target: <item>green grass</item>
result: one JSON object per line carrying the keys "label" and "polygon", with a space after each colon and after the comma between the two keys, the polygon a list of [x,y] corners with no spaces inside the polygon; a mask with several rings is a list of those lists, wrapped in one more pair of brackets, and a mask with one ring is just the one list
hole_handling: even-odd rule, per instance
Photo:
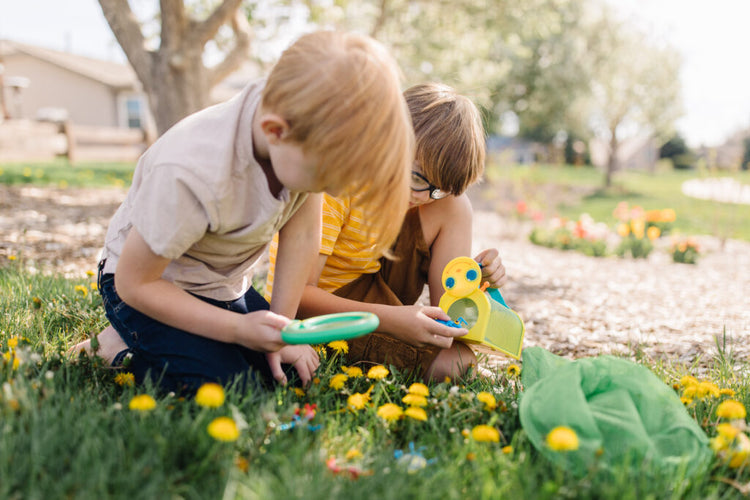
{"label": "green grass", "polygon": [[603,174],[592,167],[551,166],[541,165],[525,166],[521,165],[507,166],[493,165],[488,168],[488,177],[492,183],[509,185],[511,196],[527,201],[531,207],[536,207],[549,215],[556,214],[576,220],[581,213],[588,213],[597,221],[614,223],[613,211],[617,204],[622,201],[641,206],[646,210],[670,208],[676,210],[677,218],[674,226],[677,231],[686,235],[708,234],[723,238],[732,238],[750,241],[750,206],[701,200],[682,195],[681,184],[689,179],[715,177],[732,177],[743,184],[750,185],[750,172],[726,172],[684,171],[660,168],[654,173],[635,171],[619,172],[615,177],[611,189],[603,189]]}
{"label": "green grass", "polygon": [[130,185],[135,164],[131,163],[118,163],[84,162],[71,165],[67,159],[61,158],[50,162],[28,162],[6,163],[0,164],[0,183],[11,185],[25,184],[52,185],[62,187],[95,187],[116,186],[120,187]]}
{"label": "green grass", "polygon": [[[378,406],[388,401],[399,403],[411,381],[398,373],[376,382],[363,378],[349,379],[341,391],[328,387],[332,376],[341,372],[341,357],[323,357],[317,383],[300,395],[283,386],[272,391],[252,389],[244,393],[228,389],[226,402],[220,408],[204,408],[173,395],[160,395],[151,387],[122,387],[115,383],[115,373],[84,357],[71,362],[61,355],[68,346],[105,326],[100,299],[91,289],[91,279],[75,280],[28,274],[20,261],[0,262],[0,354],[8,353],[11,338],[23,338],[14,353],[22,360],[17,368],[0,358],[0,498],[303,498],[307,499],[356,498],[475,498],[731,498],[741,496],[726,480],[743,484],[750,480],[748,470],[730,470],[716,461],[707,473],[689,477],[657,471],[646,464],[592,469],[581,477],[551,464],[532,447],[518,421],[518,381],[501,372],[498,384],[481,377],[456,386],[452,381],[432,385],[427,421],[403,420],[387,425],[375,414]],[[736,391],[738,400],[748,403],[748,380],[730,376],[733,360],[730,348],[723,345],[714,375]],[[233,442],[217,442],[206,431],[208,423],[218,416],[232,416],[241,426],[240,438]],[[317,404],[317,414],[310,423],[323,426],[315,431],[301,425],[284,431],[297,409],[306,404]],[[501,432],[500,443],[482,443],[463,436],[477,424],[491,425]],[[346,410],[346,394],[367,391],[371,385],[373,406],[357,412]],[[683,374],[685,369],[641,359],[670,385]],[[715,402],[701,402],[689,408],[696,420],[708,430]],[[144,413],[127,408],[134,394],[154,395],[157,408]],[[474,396],[480,391],[491,391],[499,401],[498,407],[490,412]],[[422,455],[410,463],[394,458],[397,451],[410,452],[410,443]],[[333,456],[343,471],[335,474],[325,464]],[[347,468],[354,467],[361,473],[356,479]]]}

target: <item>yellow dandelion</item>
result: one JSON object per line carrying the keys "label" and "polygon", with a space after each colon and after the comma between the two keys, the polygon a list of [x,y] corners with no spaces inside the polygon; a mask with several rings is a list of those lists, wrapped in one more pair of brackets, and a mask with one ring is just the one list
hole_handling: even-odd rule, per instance
{"label": "yellow dandelion", "polygon": [[346,382],[349,378],[347,374],[341,373],[333,376],[329,382],[329,386],[335,390],[339,390],[343,388]]}
{"label": "yellow dandelion", "polygon": [[471,436],[475,441],[480,442],[499,442],[500,434],[498,430],[493,427],[486,425],[482,424],[474,427],[471,431]]}
{"label": "yellow dandelion", "polygon": [[485,410],[490,411],[494,410],[497,406],[496,398],[492,394],[488,392],[482,391],[477,394],[476,396],[479,401],[485,404]]}
{"label": "yellow dandelion", "polygon": [[18,357],[14,353],[12,349],[2,354],[3,358],[6,364],[11,364],[11,368],[16,371],[20,365],[20,361]]}
{"label": "yellow dandelion", "polygon": [[547,445],[553,450],[558,451],[572,451],[578,449],[579,443],[578,436],[574,430],[565,426],[559,426],[550,431],[546,438]]}
{"label": "yellow dandelion", "polygon": [[423,421],[427,421],[427,416],[426,411],[422,408],[414,406],[410,406],[404,411],[404,415],[414,420]]}
{"label": "yellow dandelion", "polygon": [[718,398],[720,395],[719,389],[717,385],[711,382],[707,381],[703,381],[698,383],[697,390],[697,394],[699,398],[704,398],[709,397]]}
{"label": "yellow dandelion", "polygon": [[20,340],[19,337],[13,336],[15,337],[10,337],[7,341],[7,345],[9,349],[13,349],[17,348],[18,345]]}
{"label": "yellow dandelion", "polygon": [[735,396],[735,391],[730,388],[721,388],[719,391],[720,396],[727,396],[731,397]]}
{"label": "yellow dandelion", "polygon": [[689,397],[685,396],[682,396],[681,395],[680,400],[685,406],[690,405],[693,401],[693,399]]}
{"label": "yellow dandelion", "polygon": [[740,430],[732,425],[728,423],[722,423],[716,426],[718,435],[728,439],[731,441],[739,434]]}
{"label": "yellow dandelion", "polygon": [[229,442],[236,441],[240,435],[239,430],[234,420],[228,417],[222,416],[215,419],[208,425],[207,430],[210,436],[219,441]]}
{"label": "yellow dandelion", "polygon": [[699,390],[699,386],[700,385],[696,384],[694,385],[690,385],[684,388],[683,392],[683,396],[691,399],[693,398],[700,397],[698,396]]}
{"label": "yellow dandelion", "polygon": [[292,389],[296,396],[300,397],[304,397],[305,396],[305,392],[302,388],[296,387],[292,388]]}
{"label": "yellow dandelion", "polygon": [[370,397],[369,398],[369,393],[356,393],[349,396],[347,400],[347,405],[350,409],[355,410],[360,410],[364,408],[369,401]]}
{"label": "yellow dandelion", "polygon": [[429,396],[429,391],[428,387],[424,384],[420,383],[414,383],[409,386],[408,391],[409,393],[425,397],[425,398]]}
{"label": "yellow dandelion", "polygon": [[14,261],[18,258],[14,255],[10,255],[6,258],[11,261]]}
{"label": "yellow dandelion", "polygon": [[654,226],[650,226],[647,231],[646,234],[649,240],[656,240],[661,235],[661,231],[658,227]]}
{"label": "yellow dandelion", "polygon": [[410,406],[422,407],[427,405],[427,400],[424,396],[412,393],[409,393],[402,398],[402,402]]}
{"label": "yellow dandelion", "polygon": [[357,367],[350,367],[344,372],[351,378],[353,378],[362,377],[363,375],[361,368]]}
{"label": "yellow dandelion", "polygon": [[718,405],[716,412],[717,416],[721,418],[725,418],[731,420],[744,419],[746,416],[746,410],[743,404],[735,400],[726,400]]}
{"label": "yellow dandelion", "polygon": [[320,383],[320,378],[318,377],[314,377],[312,380],[313,385],[319,385]]}
{"label": "yellow dandelion", "polygon": [[115,383],[121,386],[126,386],[130,387],[134,386],[135,381],[134,378],[134,374],[129,372],[121,372],[116,375],[114,379]]}
{"label": "yellow dandelion", "polygon": [[474,461],[476,458],[476,454],[473,452],[469,452],[468,454],[467,452],[466,459],[468,461]]}
{"label": "yellow dandelion", "polygon": [[452,382],[451,377],[445,375],[443,383],[450,384]]}
{"label": "yellow dandelion", "polygon": [[79,293],[84,297],[86,297],[88,294],[88,289],[86,286],[80,285],[76,285],[74,288],[74,290],[78,293]]}
{"label": "yellow dandelion", "polygon": [[467,429],[462,429],[461,433],[464,438],[468,438],[470,435],[471,434],[469,430]]}
{"label": "yellow dandelion", "polygon": [[88,270],[84,273],[89,277],[93,277],[96,273],[92,270]]}
{"label": "yellow dandelion", "polygon": [[511,445],[507,445],[502,448],[502,453],[506,454],[510,454],[513,452],[513,448]]}
{"label": "yellow dandelion", "polygon": [[376,365],[369,369],[367,373],[367,377],[371,379],[378,380],[383,379],[388,376],[390,372],[385,366],[381,365]]}
{"label": "yellow dandelion", "polygon": [[222,406],[225,400],[225,394],[222,386],[216,383],[204,383],[198,390],[195,396],[195,402],[200,406],[214,408]]}
{"label": "yellow dandelion", "polygon": [[93,282],[89,284],[92,291],[96,291],[98,290],[98,286],[97,283]]}
{"label": "yellow dandelion", "polygon": [[145,412],[153,410],[156,406],[156,402],[152,396],[146,394],[142,394],[133,397],[128,405],[130,410]]}
{"label": "yellow dandelion", "polygon": [[506,372],[508,376],[514,378],[519,376],[521,372],[521,368],[517,365],[515,364],[511,364],[506,368]]}
{"label": "yellow dandelion", "polygon": [[386,403],[378,408],[377,415],[381,418],[387,421],[394,421],[400,419],[403,415],[403,409],[399,406],[393,403]]}
{"label": "yellow dandelion", "polygon": [[348,353],[349,347],[347,341],[343,340],[338,340],[327,343],[328,347],[335,351],[337,353],[344,353],[344,354]]}
{"label": "yellow dandelion", "polygon": [[350,448],[345,455],[346,460],[353,460],[359,458],[363,456],[359,449],[354,448]]}

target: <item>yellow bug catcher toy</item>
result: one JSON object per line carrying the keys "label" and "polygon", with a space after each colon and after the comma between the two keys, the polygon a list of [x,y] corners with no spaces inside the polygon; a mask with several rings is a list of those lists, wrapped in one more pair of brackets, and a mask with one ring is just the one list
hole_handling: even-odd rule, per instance
{"label": "yellow bug catcher toy", "polygon": [[481,344],[502,352],[516,359],[520,358],[525,330],[524,323],[518,314],[507,306],[499,290],[492,288],[485,291],[489,283],[481,284],[481,270],[479,264],[470,257],[457,257],[448,263],[442,272],[442,284],[445,291],[439,302],[439,307],[445,311],[457,325],[463,323],[470,332],[461,340]]}

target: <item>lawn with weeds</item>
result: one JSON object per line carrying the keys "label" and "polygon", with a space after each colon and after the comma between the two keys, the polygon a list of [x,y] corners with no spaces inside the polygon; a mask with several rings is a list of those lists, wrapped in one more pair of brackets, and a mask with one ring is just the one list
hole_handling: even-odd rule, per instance
{"label": "lawn with weeds", "polygon": [[[750,480],[747,464],[732,468],[716,457],[708,470],[695,475],[662,472],[646,463],[615,467],[593,466],[582,476],[554,465],[532,446],[519,422],[518,399],[522,390],[517,365],[508,363],[493,377],[476,377],[463,382],[447,380],[425,386],[382,365],[372,370],[346,366],[346,343],[335,344],[328,355],[321,351],[321,367],[310,387],[278,387],[273,390],[210,387],[193,399],[158,392],[152,387],[134,387],[126,373],[104,368],[96,358],[66,359],[65,349],[106,325],[98,293],[92,289],[92,278],[75,280],[29,274],[18,261],[0,263],[0,387],[0,498],[309,498],[449,498],[738,498]],[[718,406],[733,397],[739,405],[748,404],[748,380],[739,376],[730,348],[720,342],[713,381],[690,379],[689,369],[639,359],[683,397],[688,410],[710,437],[717,436]]]}
{"label": "lawn with weeds", "polygon": [[61,158],[48,162],[10,162],[0,164],[0,184],[15,185],[29,184],[58,186],[62,188],[69,187],[102,187],[109,186],[124,187],[130,185],[135,164],[131,162],[83,162],[72,164],[65,158]]}

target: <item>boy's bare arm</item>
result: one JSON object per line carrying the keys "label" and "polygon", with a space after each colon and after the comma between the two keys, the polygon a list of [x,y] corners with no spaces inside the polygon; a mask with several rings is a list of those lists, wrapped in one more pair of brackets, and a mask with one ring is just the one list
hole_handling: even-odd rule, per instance
{"label": "boy's bare arm", "polygon": [[[321,216],[322,194],[311,194],[300,208],[279,232],[279,240],[275,271],[273,296],[271,302],[271,311],[290,317],[295,317],[307,278],[313,268],[319,250],[321,235]],[[277,353],[267,355],[270,367],[275,379],[285,383],[286,378],[281,368],[281,363],[293,364],[298,373],[303,384],[308,384],[319,364],[319,356],[309,345],[290,345],[284,347]]]}
{"label": "boy's bare arm", "polygon": [[273,294],[271,301],[271,311],[290,317],[295,317],[302,295],[305,284],[314,268],[319,253],[322,227],[321,218],[322,194],[311,194],[300,208],[279,232],[279,238],[274,277]]}
{"label": "boy's bare arm", "polygon": [[236,343],[255,350],[269,352],[276,351],[285,345],[281,339],[280,331],[290,320],[268,311],[259,311],[245,315],[218,308],[195,297],[161,277],[170,260],[154,253],[136,229],[132,228],[128,236],[118,263],[115,275],[115,284],[120,297],[129,305],[139,311],[161,322],[187,332],[228,343]]}
{"label": "boy's bare arm", "polygon": [[[437,234],[429,247],[431,257],[428,274],[428,283],[431,305],[437,306],[444,291],[442,284],[442,274],[445,267],[453,258],[470,255],[472,243],[472,206],[466,194],[454,198],[450,197],[420,208],[422,212],[421,216],[425,223],[438,226]],[[424,220],[429,217],[430,221]]]}

